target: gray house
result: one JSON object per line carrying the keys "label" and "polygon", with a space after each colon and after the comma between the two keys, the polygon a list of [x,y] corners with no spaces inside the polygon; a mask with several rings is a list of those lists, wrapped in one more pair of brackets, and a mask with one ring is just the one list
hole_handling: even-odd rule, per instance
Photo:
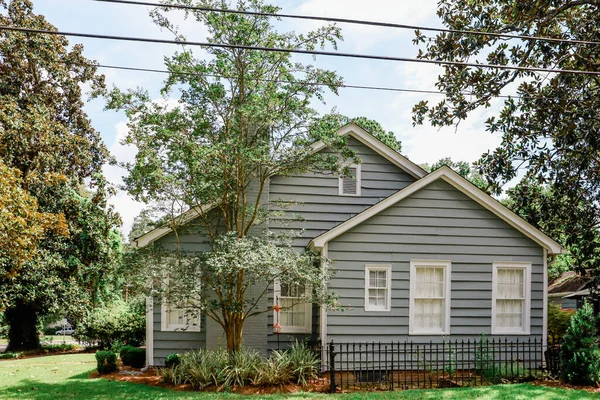
{"label": "gray house", "polygon": [[[254,317],[246,322],[244,336],[245,344],[266,352],[291,339],[308,337],[326,342],[409,341],[416,343],[441,342],[448,339],[476,339],[482,334],[509,339],[535,337],[546,342],[547,274],[547,257],[563,252],[561,246],[447,167],[428,173],[353,123],[339,129],[338,134],[348,136],[348,145],[358,153],[362,161],[361,165],[351,165],[353,176],[346,178],[328,174],[308,173],[297,176],[274,177],[270,181],[267,202],[292,200],[299,203],[290,212],[301,215],[303,221],[283,226],[276,220],[269,223],[271,230],[302,228],[305,233],[293,244],[299,252],[311,247],[335,262],[336,276],[328,283],[345,307],[344,311],[327,311],[309,304],[294,305],[281,311],[282,334],[273,334],[273,313]],[[181,323],[185,310],[172,309],[158,301],[149,301],[147,324],[147,352],[149,365],[162,365],[168,353],[201,347],[217,347],[222,339],[221,328],[203,315],[194,327],[183,331]],[[142,247],[154,242],[168,245],[172,238],[168,228],[158,228],[138,238],[135,243]],[[295,304],[304,293],[276,287],[280,305]],[[179,239],[190,248],[203,249],[203,238],[191,236]],[[313,151],[328,151],[322,143],[315,143]],[[274,302],[272,296],[264,302]]]}

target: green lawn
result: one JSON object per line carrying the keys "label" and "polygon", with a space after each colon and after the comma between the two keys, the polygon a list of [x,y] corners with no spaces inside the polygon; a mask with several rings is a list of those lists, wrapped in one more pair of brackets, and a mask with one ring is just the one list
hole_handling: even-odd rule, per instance
{"label": "green lawn", "polygon": [[339,395],[331,395],[302,393],[283,395],[247,397],[224,393],[218,394],[187,392],[176,392],[129,383],[118,382],[101,379],[87,379],[88,374],[95,368],[94,354],[72,354],[17,360],[0,361],[0,399],[52,399],[65,398],[88,399],[227,399],[269,398],[275,400],[284,398],[299,399],[305,398],[333,400],[374,399],[406,399],[411,400],[422,399],[443,400],[462,399],[519,400],[600,399],[600,395],[591,394],[583,391],[556,389],[523,384],[461,389],[431,390],[418,390],[399,392],[360,393]]}

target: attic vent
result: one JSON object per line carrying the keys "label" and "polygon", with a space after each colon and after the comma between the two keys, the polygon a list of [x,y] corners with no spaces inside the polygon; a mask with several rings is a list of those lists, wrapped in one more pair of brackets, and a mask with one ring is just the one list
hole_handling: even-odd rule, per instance
{"label": "attic vent", "polygon": [[348,168],[348,174],[340,177],[340,184],[339,193],[340,195],[359,196],[360,194],[360,166],[352,166]]}

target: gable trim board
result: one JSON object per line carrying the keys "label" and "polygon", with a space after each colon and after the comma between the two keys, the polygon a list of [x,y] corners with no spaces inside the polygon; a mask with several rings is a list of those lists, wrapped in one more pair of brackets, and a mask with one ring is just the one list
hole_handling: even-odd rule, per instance
{"label": "gable trim board", "polygon": [[[339,129],[336,133],[341,136],[346,136],[350,135],[385,158],[389,161],[403,170],[410,175],[417,179],[422,178],[428,174],[425,170],[379,140],[355,123],[351,122]],[[142,248],[155,241],[172,232],[172,228],[163,226],[154,229],[132,240],[131,244],[135,247]],[[211,205],[196,206],[176,217],[181,220],[179,223],[183,225],[196,218],[200,215],[209,211],[216,206]],[[321,141],[311,144],[313,154],[326,148],[326,145]],[[356,196],[361,196],[359,192]]]}
{"label": "gable trim board", "polygon": [[551,255],[564,253],[562,246],[485,193],[447,166],[443,166],[412,184],[394,194],[337,226],[313,239],[309,244],[308,248],[322,248],[325,244],[356,226],[437,180],[441,179],[449,184],[497,216],[545,249]]}
{"label": "gable trim board", "polygon": [[[395,165],[402,169],[415,178],[419,179],[422,178],[428,174],[425,170],[379,140],[355,123],[351,122],[339,129],[336,133],[340,136],[351,136],[372,149]],[[320,141],[310,145],[313,149],[313,154],[326,148],[326,144]]]}
{"label": "gable trim board", "polygon": [[[158,227],[132,240],[131,243],[134,247],[142,248],[155,241],[167,235],[172,232],[172,228],[163,226],[164,227]],[[197,206],[190,209],[176,217],[181,225],[184,225],[192,220],[214,208],[214,205],[205,205],[203,206]]]}

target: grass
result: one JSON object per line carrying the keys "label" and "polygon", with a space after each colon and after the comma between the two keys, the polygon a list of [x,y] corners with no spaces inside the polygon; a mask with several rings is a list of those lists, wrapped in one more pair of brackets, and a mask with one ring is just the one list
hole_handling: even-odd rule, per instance
{"label": "grass", "polygon": [[154,400],[163,399],[198,399],[202,400],[217,399],[251,399],[264,398],[276,400],[285,398],[296,399],[308,398],[313,399],[340,400],[376,399],[439,400],[467,399],[514,400],[560,400],[600,399],[600,394],[593,394],[582,391],[542,387],[525,384],[515,385],[505,385],[459,389],[415,390],[400,392],[378,392],[335,395],[301,393],[265,396],[242,396],[225,393],[178,392],[130,383],[111,381],[100,379],[88,379],[88,375],[95,367],[94,354],[73,354],[16,360],[0,361],[0,399],[23,399],[48,400],[61,398],[108,399],[124,399],[141,398]]}

